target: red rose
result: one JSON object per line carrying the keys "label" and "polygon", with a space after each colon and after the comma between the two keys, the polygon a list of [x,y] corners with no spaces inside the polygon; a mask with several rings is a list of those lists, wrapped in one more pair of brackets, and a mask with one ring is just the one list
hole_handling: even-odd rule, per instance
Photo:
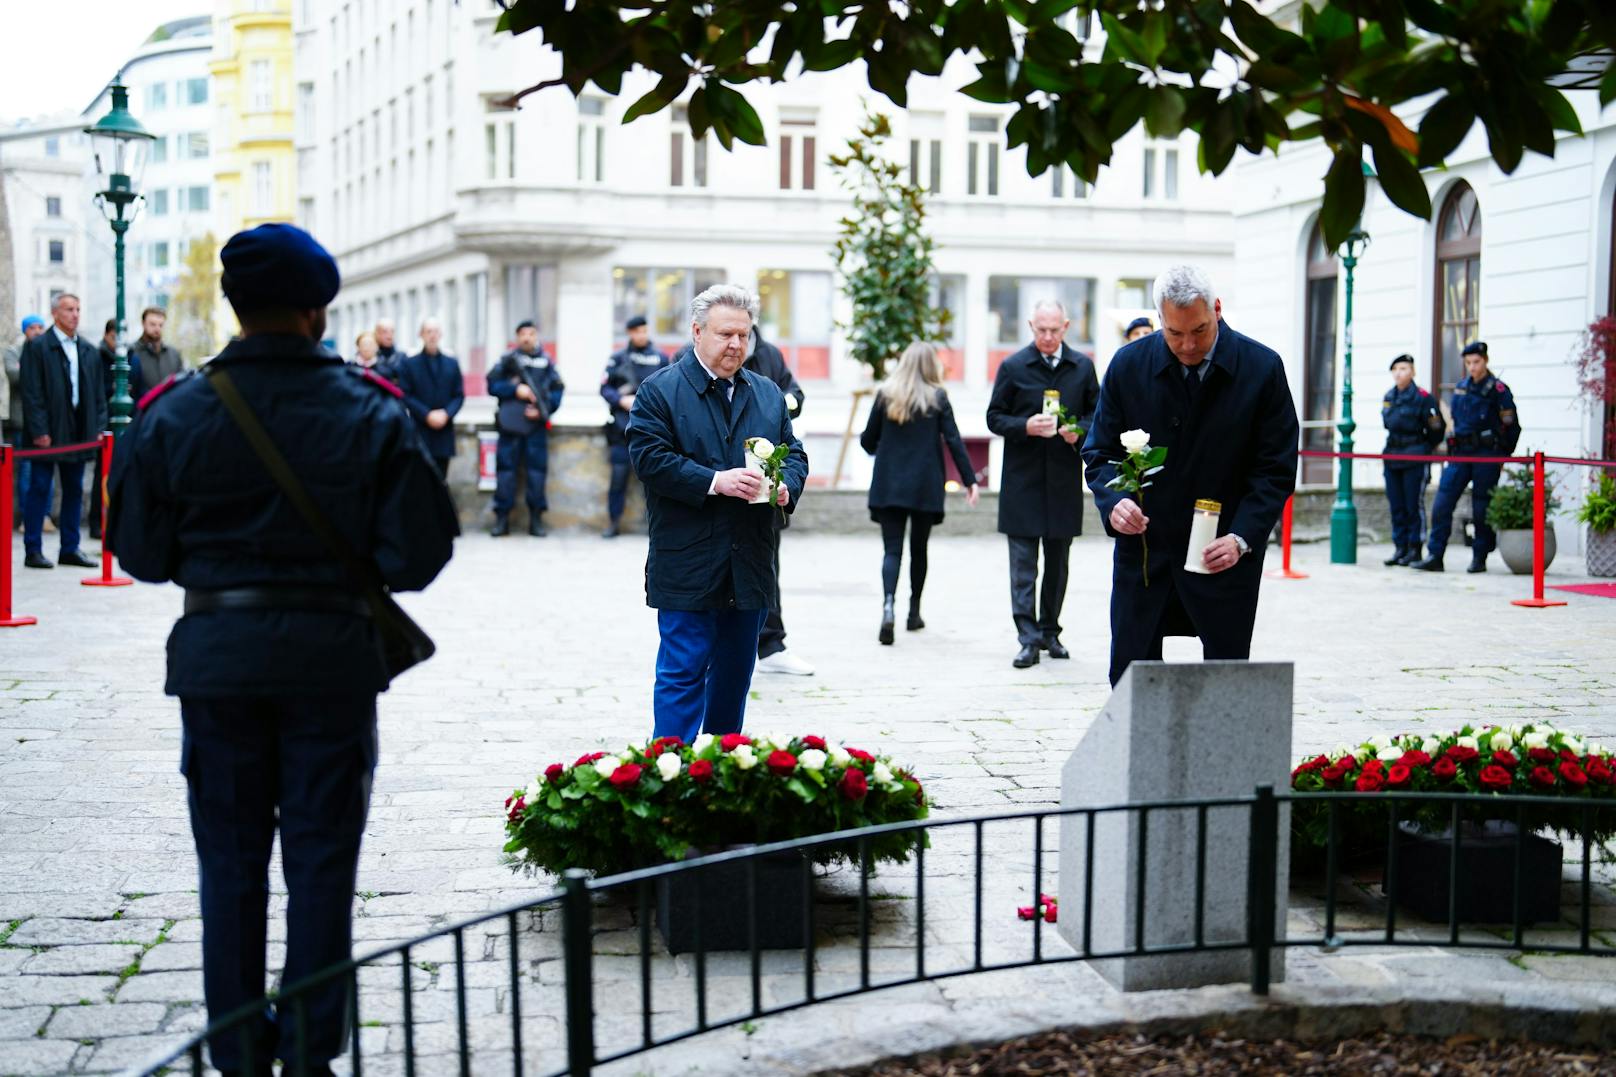
{"label": "red rose", "polygon": [[1484,788],[1496,791],[1507,789],[1513,784],[1513,777],[1510,771],[1497,765],[1490,765],[1483,768],[1479,775],[1479,781]]}
{"label": "red rose", "polygon": [[1431,757],[1423,751],[1418,749],[1411,749],[1406,751],[1398,762],[1409,767],[1430,765]]}
{"label": "red rose", "polygon": [[1385,768],[1385,764],[1377,758],[1366,761],[1363,768],[1364,773],[1368,773],[1381,774]]}
{"label": "red rose", "polygon": [[1519,761],[1514,754],[1506,750],[1495,751],[1492,757],[1492,762],[1502,767],[1513,769],[1517,766]]}
{"label": "red rose", "polygon": [[668,735],[655,739],[647,748],[645,752],[646,758],[653,760],[657,758],[665,751],[676,750],[684,746],[682,739],[675,735]]}
{"label": "red rose", "polygon": [[1534,748],[1528,750],[1527,754],[1529,759],[1538,763],[1546,763],[1554,761],[1558,758],[1556,752],[1551,749],[1545,748]]}
{"label": "red rose", "polygon": [[713,772],[713,765],[711,761],[706,759],[699,759],[689,764],[688,773],[692,780],[698,783],[705,783],[711,779]]}
{"label": "red rose", "polygon": [[1057,904],[1051,903],[1044,906],[1044,920],[1048,923],[1057,923]]}
{"label": "red rose", "polygon": [[1590,756],[1586,771],[1589,778],[1601,784],[1616,784],[1616,775],[1602,758]]}
{"label": "red rose", "polygon": [[609,779],[612,785],[621,788],[632,786],[638,782],[644,769],[638,764],[627,763],[621,765],[614,770]]}
{"label": "red rose", "polygon": [[848,747],[845,749],[852,758],[859,761],[872,764],[876,761],[874,755],[865,751],[856,748]]}
{"label": "red rose", "polygon": [[925,804],[925,797],[923,787],[918,779],[910,778],[916,783],[916,789],[914,799],[916,804]]}
{"label": "red rose", "polygon": [[1387,772],[1386,779],[1388,786],[1395,788],[1400,788],[1407,785],[1412,777],[1412,767],[1399,762],[1393,764]]}
{"label": "red rose", "polygon": [[1030,921],[1036,919],[1036,914],[1034,908],[1030,906],[1016,908],[1019,920]]}
{"label": "red rose", "polygon": [[821,737],[813,735],[806,735],[801,738],[805,747],[822,751],[827,750],[827,742]]}
{"label": "red rose", "polygon": [[1581,760],[1577,754],[1568,748],[1562,748],[1559,753],[1559,759],[1566,761],[1575,762],[1580,764]]}
{"label": "red rose", "polygon": [[730,752],[742,745],[752,744],[751,739],[744,734],[736,733],[729,733],[721,736],[720,741],[721,751]]}
{"label": "red rose", "polygon": [[769,755],[765,762],[769,769],[777,775],[783,776],[788,775],[796,768],[798,761],[796,756],[783,750],[775,750]]}
{"label": "red rose", "polygon": [[565,768],[558,762],[547,767],[545,773],[546,780],[553,783],[559,782],[565,773]]}
{"label": "red rose", "polygon": [[660,741],[653,741],[644,751],[645,758],[648,760],[654,760],[660,756],[664,750]]}
{"label": "red rose", "polygon": [[1575,760],[1564,760],[1559,764],[1558,772],[1560,776],[1567,784],[1575,789],[1580,789],[1586,786],[1589,776]]}
{"label": "red rose", "polygon": [[1342,781],[1353,770],[1353,762],[1348,758],[1334,763],[1323,771],[1321,776],[1327,784],[1335,785]]}
{"label": "red rose", "polygon": [[504,807],[508,810],[513,802],[514,796],[505,798]]}
{"label": "red rose", "polygon": [[1431,769],[1432,775],[1438,779],[1445,782],[1453,780],[1457,773],[1457,764],[1450,758],[1445,755],[1435,761]]}
{"label": "red rose", "polygon": [[1464,763],[1477,759],[1480,753],[1477,749],[1455,744],[1447,749],[1444,755],[1457,763]]}
{"label": "red rose", "polygon": [[1379,791],[1385,783],[1385,775],[1379,771],[1372,771],[1366,768],[1356,781],[1355,787],[1358,792],[1372,792]]}
{"label": "red rose", "polygon": [[584,766],[592,763],[606,755],[605,751],[598,751],[594,753],[582,756],[575,762],[574,766]]}
{"label": "red rose", "polygon": [[844,773],[838,785],[839,790],[844,797],[853,801],[861,801],[867,794],[867,780],[863,772],[856,768],[848,768]]}
{"label": "red rose", "polygon": [[525,798],[519,796],[511,806],[508,818],[513,822],[522,814],[526,807]]}
{"label": "red rose", "polygon": [[1545,766],[1532,767],[1529,777],[1532,784],[1541,789],[1551,789],[1555,783],[1555,773]]}

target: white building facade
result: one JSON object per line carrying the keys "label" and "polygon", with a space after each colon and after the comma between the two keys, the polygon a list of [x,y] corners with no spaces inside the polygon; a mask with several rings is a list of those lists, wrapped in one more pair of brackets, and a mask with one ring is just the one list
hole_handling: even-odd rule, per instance
{"label": "white building facade", "polygon": [[81,133],[85,122],[77,114],[0,129],[0,180],[11,243],[9,264],[0,269],[9,279],[9,287],[0,287],[0,297],[11,297],[6,309],[0,309],[0,340],[9,342],[16,337],[21,318],[34,313],[49,320],[49,308],[56,294],[73,293],[84,299],[92,261],[111,248],[111,233],[85,196],[87,170],[91,169],[89,139]]}
{"label": "white building facade", "polygon": [[[507,347],[517,321],[533,317],[572,390],[557,420],[592,423],[607,416],[593,392],[627,317],[646,314],[657,343],[670,350],[688,339],[687,302],[706,284],[727,281],[756,288],[764,300],[761,330],[787,355],[809,398],[800,426],[820,480],[829,478],[855,390],[869,383],[863,367],[848,356],[836,324],[850,313],[839,294],[830,248],[849,200],[827,162],[857,131],[869,91],[859,70],[801,76],[780,85],[743,88],[767,129],[768,145],[723,151],[712,137],[696,142],[679,105],[624,127],[621,114],[653,82],[632,76],[617,97],[553,88],[528,97],[518,112],[497,106],[510,93],[559,73],[559,59],[532,36],[495,34],[497,7],[434,0],[300,0],[296,8],[300,219],[338,255],[345,285],[331,312],[332,337],[346,354],[358,330],[390,316],[407,344],[428,313],[444,320],[447,347],[461,358],[469,393],[483,393],[487,365]],[[1105,362],[1120,343],[1123,324],[1149,307],[1149,281],[1171,261],[1195,260],[1225,278],[1232,268],[1233,232],[1225,195],[1194,168],[1194,140],[1148,141],[1137,130],[1118,146],[1114,164],[1090,190],[1068,172],[1027,177],[1023,152],[1008,150],[1003,132],[1009,110],[979,104],[956,92],[975,72],[961,63],[936,80],[914,79],[907,112],[875,106],[893,116],[892,152],[913,165],[930,194],[928,222],[937,241],[938,298],[953,314],[946,352],[953,402],[980,468],[988,465],[985,406],[997,362],[1031,340],[1026,324],[1033,304],[1048,296],[1065,300],[1073,318],[1069,341]],[[869,466],[856,451],[844,478],[861,482]]]}

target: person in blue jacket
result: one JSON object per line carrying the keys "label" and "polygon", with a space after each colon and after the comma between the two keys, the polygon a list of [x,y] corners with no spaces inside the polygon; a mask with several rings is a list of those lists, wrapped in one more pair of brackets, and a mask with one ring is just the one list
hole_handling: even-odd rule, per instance
{"label": "person in blue jacket", "polygon": [[[774,597],[774,554],[779,534],[773,514],[795,510],[809,471],[807,457],[793,432],[784,395],[772,381],[744,368],[750,332],[760,306],[757,295],[736,285],[716,285],[699,294],[692,303],[693,354],[647,377],[636,396],[627,433],[632,464],[646,486],[649,547],[646,568],[647,605],[657,609],[660,638],[653,698],[655,736],[676,735],[688,743],[700,732],[719,734],[741,730],[761,625]],[[759,438],[787,449],[773,503],[753,503],[769,483],[759,471],[746,468],[746,442]]]}
{"label": "person in blue jacket", "polygon": [[542,537],[548,534],[542,517],[547,508],[548,431],[551,414],[560,406],[565,386],[556,367],[539,343],[537,326],[527,319],[516,327],[516,348],[505,354],[487,375],[488,392],[497,399],[496,488],[492,506],[495,518],[490,534],[497,538],[509,535],[509,514],[515,503],[516,474],[519,462],[525,472],[530,536]]}
{"label": "person in blue jacket", "polygon": [[[1414,383],[1414,357],[1402,353],[1390,363],[1395,385],[1383,397],[1381,416],[1387,432],[1384,454],[1422,455],[1430,453],[1443,439],[1446,426],[1435,398]],[[1383,466],[1395,550],[1383,563],[1387,566],[1406,566],[1420,560],[1424,526],[1424,492],[1429,480],[1429,464],[1408,461],[1385,460]]]}
{"label": "person in blue jacket", "polygon": [[1474,340],[1462,350],[1467,375],[1456,385],[1450,405],[1453,427],[1449,440],[1450,462],[1444,467],[1432,508],[1427,558],[1414,562],[1411,567],[1432,572],[1445,571],[1444,556],[1451,531],[1453,513],[1466,486],[1470,485],[1474,540],[1468,573],[1485,573],[1487,557],[1497,543],[1494,530],[1485,522],[1492,493],[1501,475],[1501,463],[1472,463],[1468,458],[1512,455],[1522,433],[1515,402],[1507,385],[1490,373],[1487,343]]}
{"label": "person in blue jacket", "polygon": [[397,367],[397,385],[403,390],[405,405],[416,420],[421,437],[442,476],[446,477],[450,461],[455,454],[454,418],[464,403],[464,386],[460,365],[456,359],[440,350],[442,327],[436,318],[427,318],[421,325],[422,351],[403,360]]}

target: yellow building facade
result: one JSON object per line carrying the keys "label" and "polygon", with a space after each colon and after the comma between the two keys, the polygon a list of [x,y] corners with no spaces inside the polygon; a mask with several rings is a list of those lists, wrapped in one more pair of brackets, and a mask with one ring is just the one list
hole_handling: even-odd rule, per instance
{"label": "yellow building facade", "polygon": [[214,16],[214,52],[210,65],[215,103],[214,142],[216,216],[222,241],[240,230],[268,222],[294,220],[297,203],[297,166],[294,144],[295,111],[292,0],[216,0]]}

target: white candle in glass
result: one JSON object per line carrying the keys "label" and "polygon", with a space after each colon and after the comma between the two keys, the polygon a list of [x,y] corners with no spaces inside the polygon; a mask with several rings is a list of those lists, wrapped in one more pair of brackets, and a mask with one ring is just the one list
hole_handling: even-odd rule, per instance
{"label": "white candle in glass", "polygon": [[1210,575],[1210,570],[1205,566],[1202,555],[1206,547],[1216,540],[1222,504],[1214,500],[1201,499],[1195,502],[1185,565],[1186,571]]}

